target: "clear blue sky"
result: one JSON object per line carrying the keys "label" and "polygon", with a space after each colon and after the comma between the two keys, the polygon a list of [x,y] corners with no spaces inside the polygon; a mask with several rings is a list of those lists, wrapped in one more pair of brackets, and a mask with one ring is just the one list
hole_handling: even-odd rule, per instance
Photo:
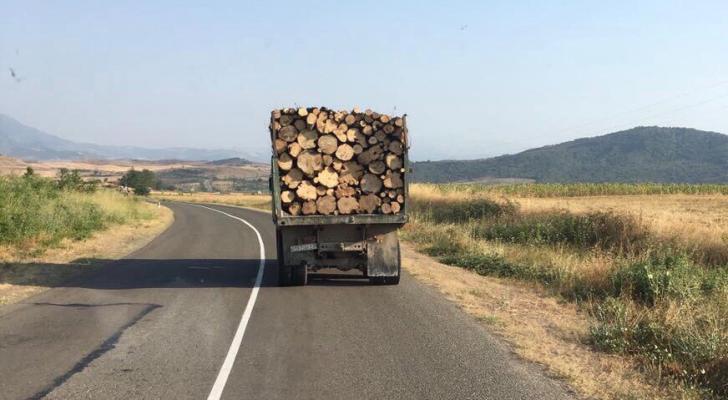
{"label": "clear blue sky", "polygon": [[[415,159],[485,156],[643,125],[685,126],[728,133],[728,1],[617,1],[319,2],[206,2],[3,1],[0,28],[0,111],[27,124],[70,139],[107,144],[161,146],[229,147],[263,149],[268,148],[267,123],[270,108],[291,104],[370,107],[385,112],[408,112]],[[22,81],[11,78],[9,68],[13,68]]]}

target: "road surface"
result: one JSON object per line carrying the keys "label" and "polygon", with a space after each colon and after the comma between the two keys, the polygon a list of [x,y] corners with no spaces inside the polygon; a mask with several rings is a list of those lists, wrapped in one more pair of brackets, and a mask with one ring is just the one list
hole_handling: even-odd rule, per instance
{"label": "road surface", "polygon": [[[175,224],[146,247],[92,275],[45,292],[14,305],[0,307],[0,399],[202,399],[209,398],[238,399],[553,399],[572,398],[563,384],[546,377],[540,369],[519,359],[480,325],[434,291],[404,274],[400,286],[371,286],[359,281],[315,281],[308,287],[277,287],[274,230],[269,214],[232,207],[169,204],[175,214]],[[255,288],[260,265],[264,265],[259,289]],[[264,246],[264,261],[260,261],[261,249],[256,229]]]}

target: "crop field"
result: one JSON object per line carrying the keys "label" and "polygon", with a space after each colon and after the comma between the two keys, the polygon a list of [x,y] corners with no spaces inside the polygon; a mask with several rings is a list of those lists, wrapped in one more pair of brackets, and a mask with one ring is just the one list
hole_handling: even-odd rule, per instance
{"label": "crop field", "polygon": [[725,397],[728,380],[728,185],[578,184],[559,185],[525,184],[499,186],[414,184],[410,190],[410,222],[402,233],[404,238],[415,243],[417,248],[447,264],[463,267],[481,274],[528,282],[542,286],[559,298],[575,303],[591,317],[592,325],[585,340],[598,352],[623,355],[637,359],[651,379],[660,386],[680,387],[687,398]]}

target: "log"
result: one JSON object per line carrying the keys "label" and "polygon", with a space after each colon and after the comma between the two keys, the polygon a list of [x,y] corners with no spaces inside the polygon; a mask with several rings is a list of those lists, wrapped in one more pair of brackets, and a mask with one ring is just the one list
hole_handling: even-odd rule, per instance
{"label": "log", "polygon": [[291,203],[295,200],[295,196],[296,196],[294,192],[289,190],[287,190],[281,192],[281,201],[284,203]]}
{"label": "log", "polygon": [[349,114],[345,116],[344,121],[349,127],[355,123],[356,123],[356,116],[353,114]]}
{"label": "log", "polygon": [[284,127],[290,125],[293,121],[294,120],[293,116],[285,114],[283,115],[281,115],[279,119],[279,123]]}
{"label": "log", "polygon": [[324,166],[331,166],[334,158],[331,155],[325,154],[322,157],[322,159]]}
{"label": "log", "polygon": [[332,188],[336,187],[339,183],[339,176],[337,172],[331,167],[327,167],[327,168],[318,173],[318,183],[328,188]]}
{"label": "log", "polygon": [[301,119],[296,119],[298,120],[295,120],[293,125],[295,126],[298,131],[302,131],[302,130],[306,129],[307,125],[305,120]]}
{"label": "log", "polygon": [[380,207],[382,213],[385,214],[390,214],[392,211],[391,205],[388,203],[382,203]]}
{"label": "log", "polygon": [[358,209],[359,205],[358,201],[354,198],[350,197],[345,197],[337,200],[337,208],[340,214],[350,214]]}
{"label": "log", "polygon": [[325,130],[326,122],[328,118],[327,119],[327,114],[323,112],[319,113],[315,124],[317,131],[322,134],[326,133]]}
{"label": "log", "polygon": [[385,156],[385,162],[388,168],[394,170],[398,170],[403,167],[402,166],[402,160],[399,156],[390,153]]}
{"label": "log", "polygon": [[296,191],[296,195],[300,198],[306,200],[314,200],[318,197],[316,187],[308,181],[302,181],[299,185]]}
{"label": "log", "polygon": [[342,171],[344,173],[348,173],[355,177],[357,179],[361,178],[364,172],[363,173],[364,168],[360,165],[354,161],[348,161],[344,163],[343,162]]}
{"label": "log", "polygon": [[298,134],[298,130],[294,127],[296,126],[289,125],[281,128],[278,132],[278,138],[279,138],[287,142],[291,142],[295,141]]}
{"label": "log", "polygon": [[298,157],[296,162],[299,169],[305,174],[309,176],[313,176],[315,172],[317,172],[323,169],[323,163],[322,156],[314,150],[304,150]]}
{"label": "log", "polygon": [[338,125],[334,119],[327,119],[325,122],[324,129],[324,133],[332,133],[337,129]]}
{"label": "log", "polygon": [[335,191],[335,195],[337,199],[339,199],[345,197],[352,197],[356,195],[356,190],[355,188],[345,184],[340,184]]}
{"label": "log", "polygon": [[317,206],[316,201],[310,200],[305,202],[304,202],[302,207],[302,211],[304,215],[309,215],[316,214],[317,210]]}
{"label": "log", "polygon": [[384,179],[383,178],[383,183],[386,188],[394,189],[398,188],[403,187],[403,182],[400,173],[396,172],[392,172],[391,170],[388,170]]}
{"label": "log", "polygon": [[299,109],[298,107],[297,114],[301,117],[306,117],[308,114],[308,110],[304,107],[300,107]]}
{"label": "log", "polygon": [[316,123],[317,119],[317,114],[309,113],[306,117],[306,122],[308,127],[314,127]]}
{"label": "log", "polygon": [[317,143],[320,150],[325,154],[331,154],[335,153],[338,147],[338,141],[336,137],[332,135],[324,135],[319,137]]}
{"label": "log", "polygon": [[277,138],[274,141],[274,148],[277,154],[279,154],[285,151],[286,151],[288,143],[284,140]]}
{"label": "log", "polygon": [[299,215],[301,211],[301,207],[300,203],[296,202],[293,203],[291,203],[288,207],[288,213],[294,216]]}
{"label": "log", "polygon": [[395,214],[399,213],[401,209],[401,205],[399,202],[393,201],[389,203],[391,204],[390,205],[391,211],[394,215]]}
{"label": "log", "polygon": [[324,186],[320,185],[316,187],[316,192],[318,197],[321,197],[326,195],[327,193],[327,188]]}
{"label": "log", "polygon": [[366,212],[366,213],[371,214],[378,208],[381,203],[380,198],[375,195],[371,194],[361,196],[359,200],[359,209]]}
{"label": "log", "polygon": [[336,198],[330,195],[326,195],[321,197],[316,200],[316,205],[318,213],[325,215],[331,214],[337,209],[337,205]]}
{"label": "log", "polygon": [[395,154],[399,156],[400,155],[402,155],[403,151],[403,144],[399,141],[393,141],[389,144],[388,148],[390,152]]}
{"label": "log", "polygon": [[312,149],[316,147],[316,142],[318,138],[318,133],[313,130],[303,130],[298,134],[297,139],[298,144],[300,145],[302,149]]}
{"label": "log", "polygon": [[386,169],[386,164],[382,161],[379,160],[371,162],[368,166],[368,168],[371,173],[376,175],[380,175],[384,173]]}
{"label": "log", "polygon": [[339,145],[336,151],[336,157],[342,161],[346,161],[351,160],[354,154],[353,148],[348,144],[344,143],[344,144]]}
{"label": "log", "polygon": [[357,155],[362,153],[364,149],[363,148],[360,144],[357,143],[352,146],[353,152],[356,156]]}
{"label": "log", "polygon": [[361,190],[365,193],[374,193],[379,192],[382,186],[382,181],[378,176],[368,173],[361,178],[360,183]]}
{"label": "log", "polygon": [[288,188],[293,189],[297,188],[301,182],[303,177],[302,171],[297,168],[292,168],[282,179]]}
{"label": "log", "polygon": [[284,170],[282,171],[287,171],[291,169],[293,165],[293,160],[288,153],[283,153],[278,156],[277,164],[278,162],[279,169]]}
{"label": "log", "polygon": [[357,139],[357,135],[359,132],[359,130],[355,128],[351,128],[346,131],[346,141],[351,143],[355,143]]}
{"label": "log", "polygon": [[293,158],[295,158],[299,155],[301,151],[301,147],[299,143],[295,142],[293,142],[288,145],[288,151],[289,155]]}

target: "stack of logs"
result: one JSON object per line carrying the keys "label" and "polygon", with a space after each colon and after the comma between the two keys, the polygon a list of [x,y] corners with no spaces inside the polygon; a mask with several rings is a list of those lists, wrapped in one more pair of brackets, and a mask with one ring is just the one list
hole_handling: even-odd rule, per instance
{"label": "stack of logs", "polygon": [[407,131],[404,117],[392,117],[369,110],[335,111],[322,108],[290,108],[272,111],[270,129],[280,175],[280,196],[282,209],[290,215],[395,214],[402,212],[405,199],[404,182],[405,167],[404,162],[407,145]]}

